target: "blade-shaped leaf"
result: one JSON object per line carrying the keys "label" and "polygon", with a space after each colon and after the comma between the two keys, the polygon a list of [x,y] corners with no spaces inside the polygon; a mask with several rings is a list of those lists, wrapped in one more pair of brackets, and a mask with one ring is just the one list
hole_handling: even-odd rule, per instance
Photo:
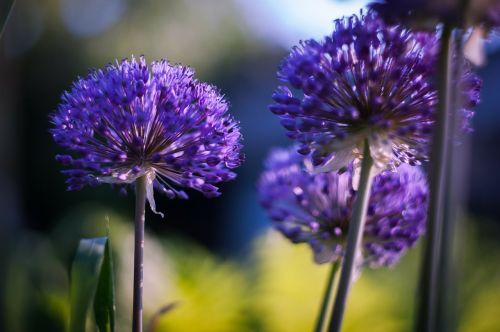
{"label": "blade-shaped leaf", "polygon": [[113,272],[112,256],[109,247],[109,239],[106,243],[105,253],[102,264],[98,285],[94,299],[94,313],[97,327],[100,332],[114,332],[115,301],[114,277]]}
{"label": "blade-shaped leaf", "polygon": [[96,324],[100,332],[114,332],[114,315],[115,311],[114,288],[112,261],[107,237],[81,239],[72,265],[71,274],[71,299],[70,332],[85,332],[88,311],[93,303]]}

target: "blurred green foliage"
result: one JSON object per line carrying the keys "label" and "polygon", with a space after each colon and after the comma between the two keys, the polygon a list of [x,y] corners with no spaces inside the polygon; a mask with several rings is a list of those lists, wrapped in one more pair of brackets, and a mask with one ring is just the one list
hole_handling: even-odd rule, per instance
{"label": "blurred green foliage", "polygon": [[[145,265],[144,307],[146,327],[150,318],[165,305],[171,305],[169,312],[158,317],[154,331],[179,331],[216,332],[233,331],[304,332],[312,329],[320,304],[328,267],[314,265],[309,248],[291,244],[273,231],[268,231],[255,241],[250,256],[240,259],[222,260],[206,250],[183,239],[173,237],[161,240],[151,235],[146,238]],[[132,222],[97,206],[87,205],[73,211],[48,238],[35,235],[25,235],[18,241],[7,262],[4,290],[7,313],[6,332],[39,331],[66,331],[69,317],[67,254],[74,252],[79,237],[103,234],[109,219],[117,283],[117,331],[127,330],[130,325],[133,245]],[[415,248],[393,269],[365,270],[355,285],[348,306],[345,331],[397,332],[410,330],[420,249]],[[500,324],[497,302],[500,297],[500,266],[491,262],[499,262],[498,244],[482,236],[470,222],[465,233],[464,250],[467,254],[460,258],[459,331],[475,331],[482,332],[497,331]]]}

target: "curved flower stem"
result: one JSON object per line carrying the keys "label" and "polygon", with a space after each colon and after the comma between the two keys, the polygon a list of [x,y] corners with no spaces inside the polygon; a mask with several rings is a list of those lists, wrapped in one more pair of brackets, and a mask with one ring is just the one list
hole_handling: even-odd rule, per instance
{"label": "curved flower stem", "polygon": [[445,23],[440,41],[440,50],[438,66],[438,107],[435,122],[431,155],[430,184],[430,198],[428,212],[427,238],[425,244],[423,259],[420,273],[420,280],[415,332],[431,332],[436,330],[436,307],[440,251],[443,221],[443,205],[446,192],[446,166],[448,157],[450,122],[452,88],[451,84],[452,74],[452,28],[449,23]]}
{"label": "curved flower stem", "polygon": [[358,250],[361,250],[361,244],[370,194],[374,171],[373,164],[373,160],[370,154],[369,140],[365,140],[359,187],[354,204],[352,218],[349,227],[346,246],[338,288],[336,295],[332,316],[328,329],[329,332],[340,332],[348,294],[349,293],[355,267],[355,260]]}
{"label": "curved flower stem", "polygon": [[147,179],[145,175],[136,180],[135,187],[136,194],[135,217],[135,230],[134,253],[134,271],[133,294],[132,332],[142,332],[142,304],[143,282],[143,261],[144,239],[145,217],[146,188],[147,184]]}
{"label": "curved flower stem", "polygon": [[338,260],[331,265],[331,269],[329,273],[322,303],[317,321],[315,327],[314,332],[322,332],[325,327],[325,321],[327,316],[327,312],[329,308],[332,301],[333,288],[336,274],[340,265]]}

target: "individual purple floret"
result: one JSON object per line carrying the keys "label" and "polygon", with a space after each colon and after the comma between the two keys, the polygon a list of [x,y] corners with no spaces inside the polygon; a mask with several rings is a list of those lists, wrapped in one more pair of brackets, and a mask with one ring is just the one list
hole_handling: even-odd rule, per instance
{"label": "individual purple floret", "polygon": [[68,150],[70,154],[55,156],[67,169],[62,171],[67,177],[68,190],[78,190],[85,186],[102,183],[125,184],[133,183],[138,177],[147,176],[147,195],[151,206],[154,211],[153,187],[163,192],[170,198],[187,198],[186,193],[176,187],[186,187],[196,189],[208,197],[219,196],[217,183],[233,179],[236,175],[230,170],[242,164],[239,124],[228,113],[228,104],[214,86],[196,80],[192,69],[179,65],[173,65],[165,60],[154,62],[148,66],[143,56],[137,61],[133,56],[131,61],[126,59],[113,65],[109,65],[103,70],[93,70],[84,78],[79,78],[73,85],[71,91],[64,93],[58,109],[51,117],[53,127],[50,131],[57,143]]}
{"label": "individual purple floret", "polygon": [[[353,167],[348,167],[344,173],[324,173],[312,174],[303,168],[310,167],[309,159],[296,153],[293,149],[276,149],[270,155],[265,164],[266,169],[262,175],[258,184],[260,202],[272,219],[275,228],[294,243],[309,243],[314,253],[314,258],[317,263],[334,262],[342,258],[356,193],[352,188]],[[374,178],[371,193],[362,247],[362,264],[374,267],[389,266],[397,262],[408,248],[412,247],[425,230],[428,192],[426,179],[419,167],[401,165],[396,172],[384,171]]]}
{"label": "individual purple floret", "polygon": [[462,103],[462,107],[459,111],[461,116],[461,126],[462,132],[468,133],[474,131],[470,125],[470,121],[474,115],[473,109],[479,104],[480,100],[480,94],[482,86],[482,81],[476,74],[469,70],[469,66],[467,64],[464,71],[463,69],[462,77],[459,88],[462,94],[459,97]]}
{"label": "individual purple floret", "polygon": [[[269,109],[281,118],[281,123],[288,131],[287,135],[299,143],[298,152],[304,155],[311,155],[315,172],[340,170],[354,160],[358,170],[365,140],[369,142],[371,155],[378,170],[393,169],[402,163],[417,165],[428,159],[432,129],[436,110],[437,92],[434,80],[438,49],[437,33],[414,33],[400,25],[388,26],[372,11],[366,13],[336,20],[333,33],[322,41],[308,40],[293,48],[290,54],[279,67],[278,78],[288,85],[279,87],[273,95],[274,103]],[[464,104],[464,113],[470,118],[472,105],[478,102],[478,94],[472,94],[471,90],[477,91],[479,86],[471,86],[470,82],[480,82],[468,71],[463,75],[468,77],[467,83],[463,82],[464,96],[476,98]]]}

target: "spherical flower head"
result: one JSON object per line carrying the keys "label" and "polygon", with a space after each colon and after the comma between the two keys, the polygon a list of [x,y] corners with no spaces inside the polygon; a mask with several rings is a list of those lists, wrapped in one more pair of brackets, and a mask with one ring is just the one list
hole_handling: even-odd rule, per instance
{"label": "spherical flower head", "polygon": [[428,159],[437,101],[437,92],[434,80],[438,49],[437,33],[414,33],[400,25],[387,26],[373,11],[366,13],[336,20],[334,32],[322,41],[308,40],[293,48],[290,54],[282,63],[278,72],[278,78],[289,85],[279,87],[272,97],[276,103],[270,106],[270,110],[281,118],[281,124],[288,130],[288,136],[299,142],[298,153],[311,156],[316,172],[340,170],[355,159],[355,167],[359,167],[364,142],[368,140],[375,167],[380,171],[396,167],[402,163],[417,165]]}
{"label": "spherical flower head", "polygon": [[108,66],[103,70],[91,70],[87,76],[74,82],[70,91],[64,93],[58,109],[50,117],[53,126],[50,131],[56,143],[68,150],[69,154],[55,157],[68,168],[62,172],[67,176],[68,190],[78,190],[85,186],[103,183],[130,184],[143,175],[147,177],[147,195],[151,206],[154,211],[153,187],[172,197],[188,198],[186,193],[177,187],[194,188],[209,197],[219,196],[217,183],[233,179],[236,175],[231,171],[242,163],[239,125],[228,113],[228,104],[214,86],[195,80],[193,69],[180,65],[173,65],[165,60],[154,62],[148,66],[143,56],[137,60],[132,57]]}
{"label": "spherical flower head", "polygon": [[[304,169],[310,166],[310,161],[293,150],[275,149],[270,155],[265,164],[265,169],[258,183],[258,190],[261,203],[272,219],[275,228],[294,243],[308,243],[312,249],[316,263],[325,263],[339,261],[343,255],[351,218],[353,205],[356,193],[352,188],[353,170],[349,166],[344,173],[324,173],[312,174]],[[394,265],[425,231],[428,190],[426,179],[420,168],[402,164],[396,172],[384,171],[374,178],[369,201],[368,213],[363,237],[361,265],[374,267]]]}

